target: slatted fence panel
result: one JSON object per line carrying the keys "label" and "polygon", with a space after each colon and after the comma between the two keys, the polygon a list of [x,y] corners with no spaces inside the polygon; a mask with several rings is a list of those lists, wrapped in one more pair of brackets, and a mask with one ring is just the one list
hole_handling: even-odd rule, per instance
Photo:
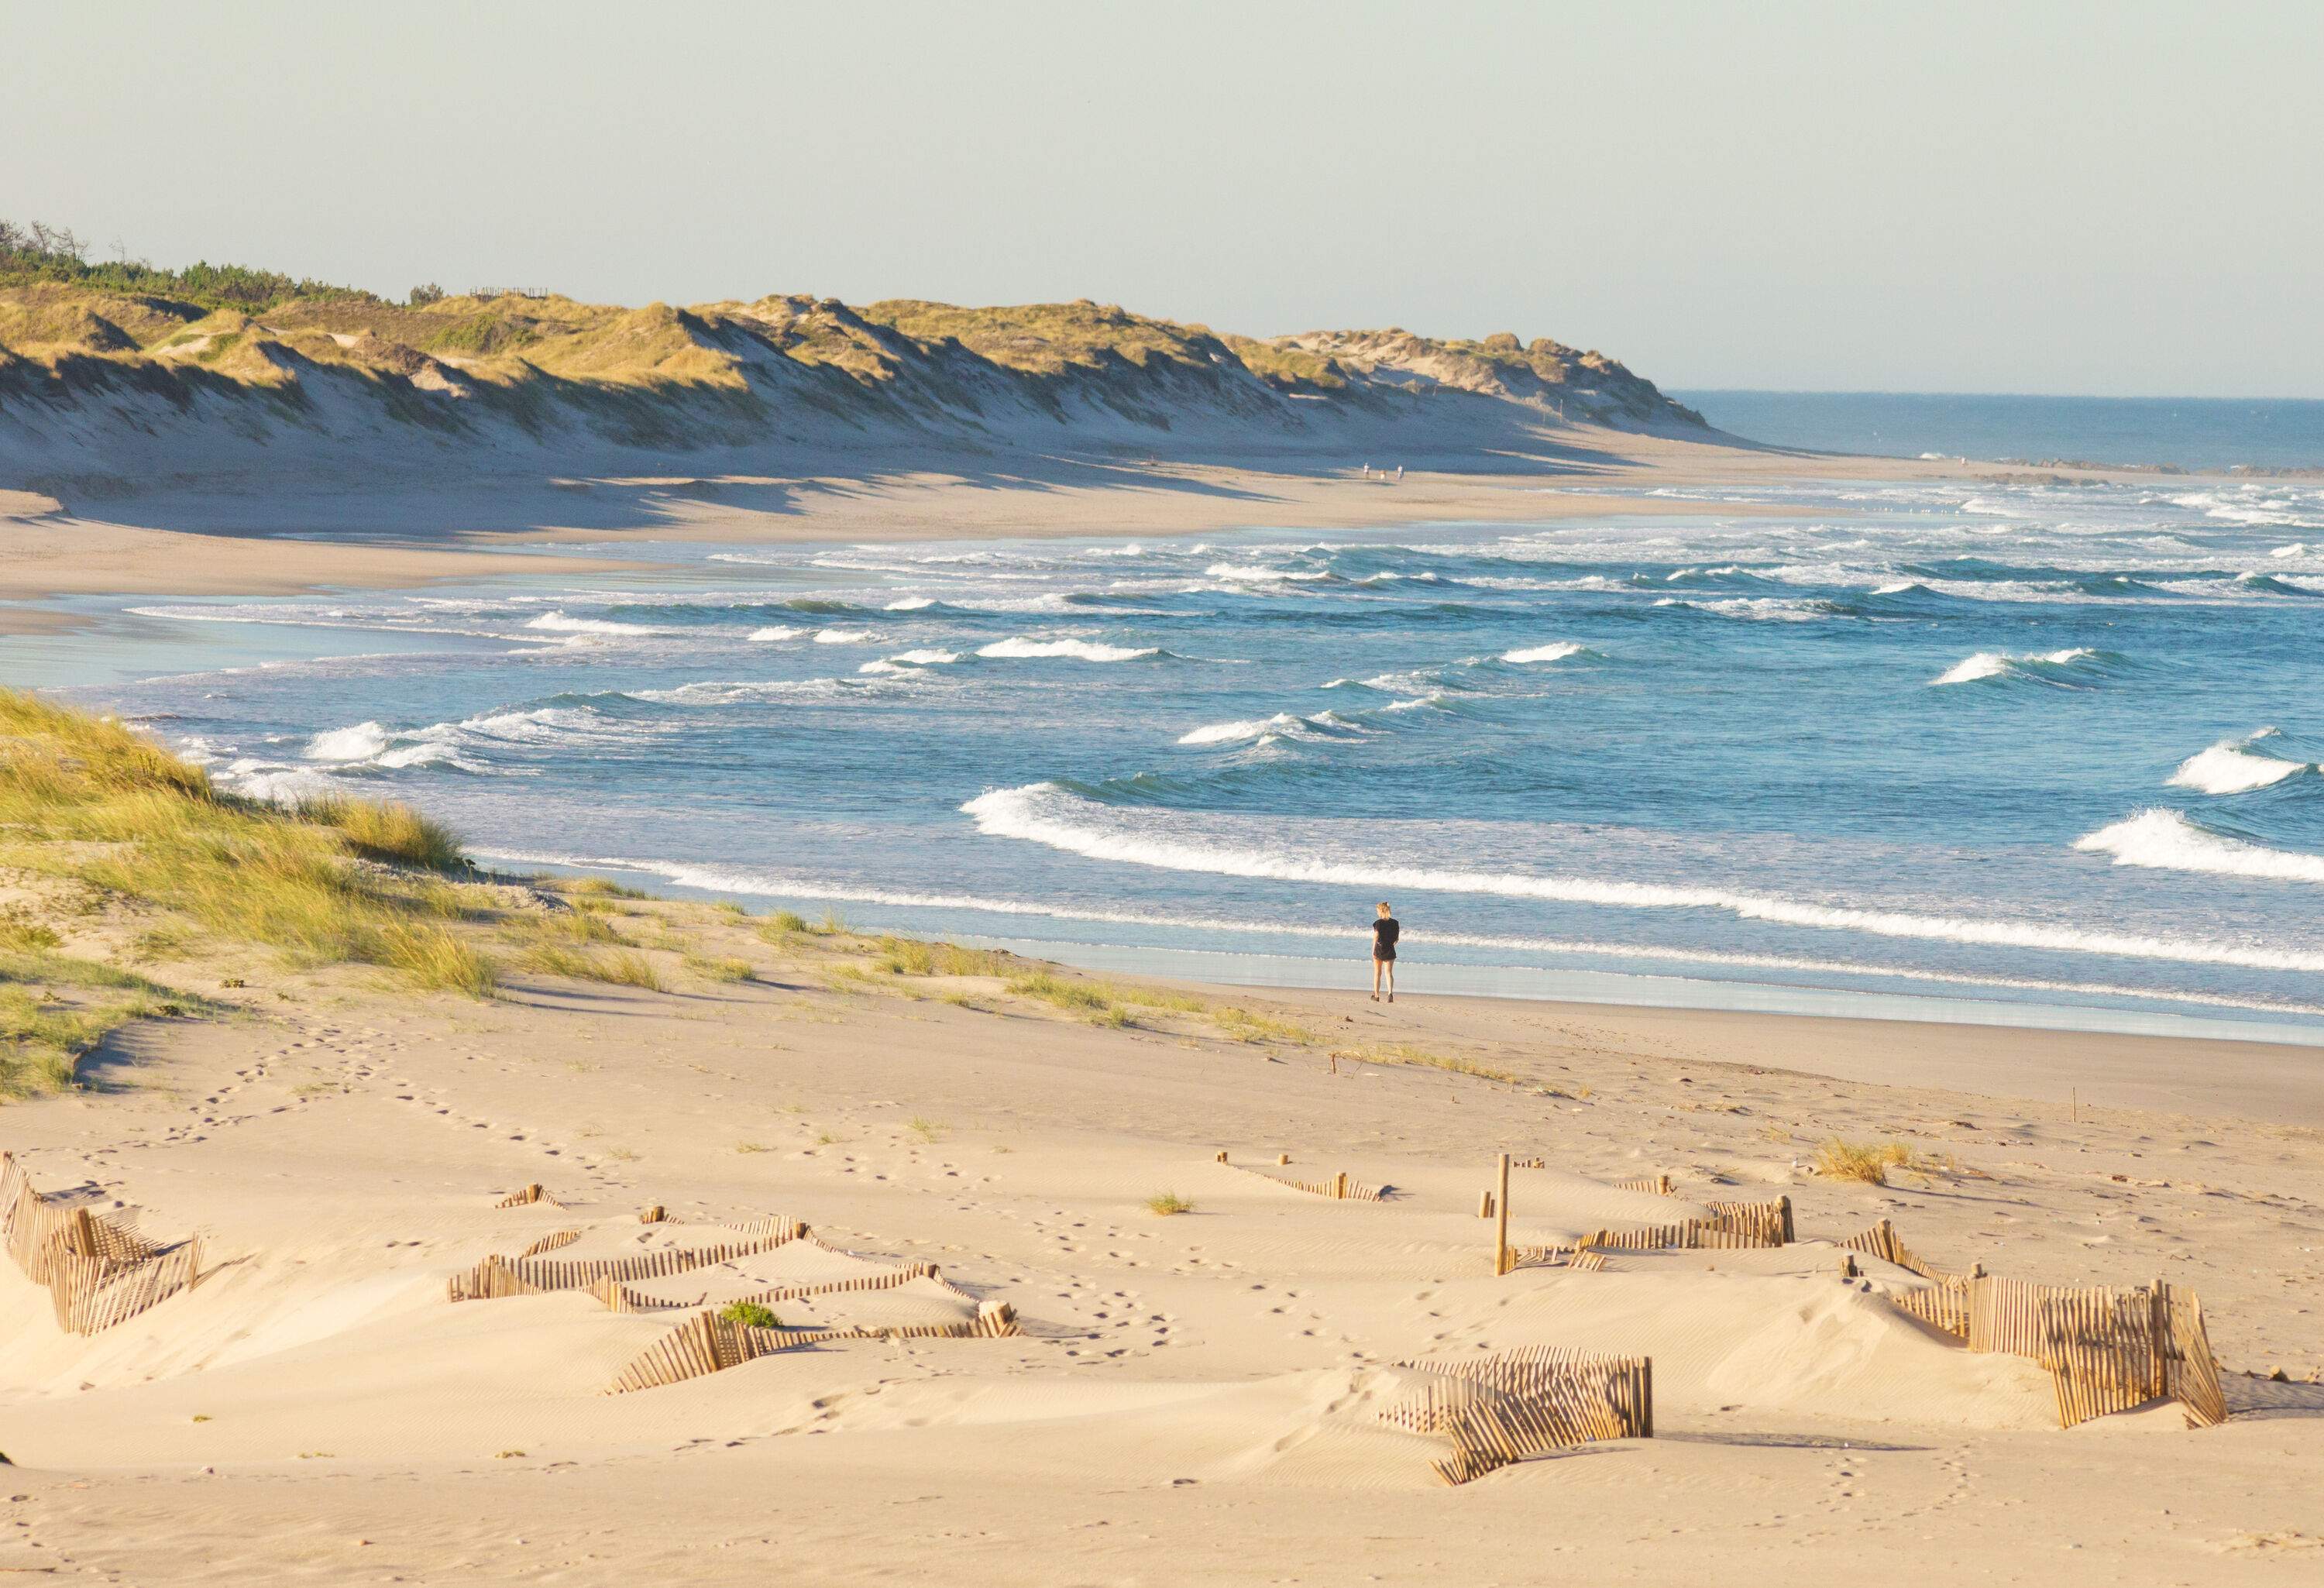
{"label": "slatted fence panel", "polygon": [[60,1326],[71,1334],[93,1334],[133,1317],[190,1286],[199,1272],[199,1240],[166,1249],[87,1207],[56,1202],[35,1192],[26,1173],[11,1154],[0,1153],[0,1222],[11,1257],[30,1279],[50,1289],[53,1313]]}
{"label": "slatted fence panel", "polygon": [[2161,1282],[2155,1288],[2163,1314],[2166,1391],[2181,1402],[2190,1426],[2211,1426],[2225,1423],[2229,1416],[2217,1362],[2210,1348],[2200,1303],[2191,1293]]}
{"label": "slatted fence panel", "polygon": [[831,1342],[879,1339],[995,1338],[1019,1334],[1013,1309],[1006,1303],[988,1303],[974,1318],[954,1323],[807,1330],[762,1329],[728,1322],[714,1312],[703,1312],[662,1338],[622,1370],[605,1393],[626,1393],[678,1382],[778,1353]]}
{"label": "slatted fence panel", "polygon": [[1257,1168],[1230,1164],[1230,1168],[1306,1194],[1334,1199],[1381,1202],[1387,1200],[1387,1187],[1366,1186],[1349,1178],[1345,1183],[1344,1196],[1340,1190],[1338,1178],[1316,1182],[1304,1181],[1290,1177],[1270,1174]]}
{"label": "slatted fence panel", "polygon": [[453,1301],[494,1298],[588,1288],[606,1280],[627,1283],[670,1276],[773,1249],[807,1234],[806,1226],[793,1223],[773,1233],[746,1241],[691,1249],[670,1248],[627,1258],[569,1260],[533,1257],[509,1259],[490,1256],[467,1273],[452,1277],[447,1289]]}
{"label": "slatted fence panel", "polygon": [[1608,1358],[1538,1345],[1487,1358],[1434,1360],[1398,1364],[1430,1375],[1417,1389],[1381,1413],[1382,1421],[1416,1432],[1447,1436],[1454,1449],[1431,1467],[1449,1484],[1461,1484],[1525,1457],[1598,1439],[1652,1436],[1651,1362],[1645,1358]]}

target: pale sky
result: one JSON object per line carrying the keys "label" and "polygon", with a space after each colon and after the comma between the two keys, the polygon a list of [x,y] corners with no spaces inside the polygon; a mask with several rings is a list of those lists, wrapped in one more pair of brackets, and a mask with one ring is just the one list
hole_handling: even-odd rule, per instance
{"label": "pale sky", "polygon": [[990,303],[1085,297],[1249,334],[1392,324],[1448,337],[1508,330],[1600,348],[1666,386],[2324,396],[2324,3],[1609,4],[965,0],[947,4],[272,3],[0,4],[0,216],[48,220],[161,263],[234,260],[402,294],[411,284],[542,286],[599,300],[687,302],[787,291]]}

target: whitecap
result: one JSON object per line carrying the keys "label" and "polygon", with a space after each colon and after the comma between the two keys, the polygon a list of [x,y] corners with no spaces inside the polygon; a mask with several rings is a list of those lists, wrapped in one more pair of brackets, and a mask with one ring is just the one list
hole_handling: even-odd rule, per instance
{"label": "whitecap", "polygon": [[1249,566],[1220,563],[1212,566],[1205,570],[1206,577],[1241,582],[1313,582],[1325,580],[1332,577],[1328,572],[1289,569],[1259,566]]}
{"label": "whitecap", "polygon": [[1280,730],[1293,725],[1299,720],[1288,714],[1278,713],[1269,718],[1231,721],[1196,728],[1184,734],[1175,742],[1180,745],[1197,746],[1258,739],[1273,730]]}
{"label": "whitecap", "polygon": [[870,642],[876,637],[868,629],[852,629],[832,627],[820,630],[814,635],[814,642],[826,644],[857,643]]}
{"label": "whitecap", "polygon": [[923,610],[936,605],[932,598],[922,596],[911,596],[899,599],[887,604],[884,610],[894,612],[907,612]]}
{"label": "whitecap", "polygon": [[773,642],[795,638],[805,632],[800,627],[788,625],[772,625],[754,630],[748,637],[752,642]]}
{"label": "whitecap", "polygon": [[2070,648],[2044,653],[2015,653],[1984,651],[1972,654],[1932,681],[1932,686],[1950,685],[1970,682],[2021,670],[2024,663],[2042,663],[2056,666],[2067,666],[2097,654],[2090,648]]}
{"label": "whitecap", "polygon": [[1558,642],[1535,647],[1511,650],[1502,654],[1502,661],[1516,664],[1536,663],[1558,660],[1582,652],[1586,648],[1578,642]]}
{"label": "whitecap", "polygon": [[[1047,782],[985,793],[960,808],[988,836],[1026,840],[1083,856],[1176,871],[1356,887],[1367,890],[1468,893],[1639,909],[1713,909],[1746,919],[1894,937],[2282,970],[2324,971],[2324,953],[2116,932],[2061,923],[1937,915],[1812,901],[1719,889],[1595,878],[1485,872],[1353,861],[1239,846],[1196,831],[1175,836],[1170,813],[1117,813]],[[2272,862],[2291,861],[2316,867],[2311,880],[2324,881],[2324,858],[2252,851]],[[2117,829],[2080,842],[2085,849]]]}
{"label": "whitecap", "polygon": [[2172,808],[2150,808],[2076,840],[2076,850],[2112,854],[2114,864],[2280,881],[2324,883],[2324,856],[2273,849],[2209,831]]}
{"label": "whitecap", "polygon": [[1072,638],[1041,640],[1027,636],[1018,636],[984,645],[976,651],[977,656],[988,658],[1067,658],[1095,662],[1120,661],[1158,655],[1159,648],[1134,648],[1111,645]]}
{"label": "whitecap", "polygon": [[309,743],[303,753],[307,760],[341,763],[366,762],[388,750],[391,737],[382,725],[375,721],[367,721],[347,727],[318,733]]}
{"label": "whitecap", "polygon": [[637,624],[604,620],[569,617],[560,611],[553,611],[529,620],[523,626],[529,629],[572,633],[581,635],[616,636],[648,636],[664,633],[669,631]]}
{"label": "whitecap", "polygon": [[2257,739],[2273,736],[2273,730],[2264,730],[2243,739],[2223,740],[2182,762],[2167,781],[2212,794],[2238,793],[2268,787],[2307,769],[2306,764],[2254,753],[2247,747]]}

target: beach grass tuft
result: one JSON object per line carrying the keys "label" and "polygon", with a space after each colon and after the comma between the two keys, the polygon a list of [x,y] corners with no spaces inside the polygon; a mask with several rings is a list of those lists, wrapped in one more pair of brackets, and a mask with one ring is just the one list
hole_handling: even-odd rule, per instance
{"label": "beach grass tuft", "polygon": [[781,1327],[781,1320],[773,1310],[760,1303],[746,1301],[738,1301],[730,1304],[721,1310],[719,1316],[725,1322],[750,1327],[770,1329]]}
{"label": "beach grass tuft", "polygon": [[1818,1148],[1812,1163],[1819,1177],[1886,1186],[1889,1171],[1911,1164],[1912,1149],[1901,1143],[1851,1143],[1836,1137],[1827,1140]]}
{"label": "beach grass tuft", "polygon": [[1193,1201],[1182,1196],[1174,1190],[1166,1190],[1149,1196],[1143,1205],[1148,1211],[1158,1216],[1170,1216],[1193,1212],[1195,1205]]}

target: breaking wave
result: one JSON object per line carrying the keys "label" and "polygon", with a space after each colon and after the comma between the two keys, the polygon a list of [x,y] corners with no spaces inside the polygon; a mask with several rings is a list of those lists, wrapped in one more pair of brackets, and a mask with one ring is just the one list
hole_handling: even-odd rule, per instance
{"label": "breaking wave", "polygon": [[[2272,849],[2209,830],[2175,810],[2152,808],[2076,840],[2077,850],[2111,854],[2115,864],[2286,882],[2324,883],[2324,856]],[[2254,959],[2225,962],[2252,964]],[[2324,959],[2320,956],[2287,956]]]}
{"label": "breaking wave", "polygon": [[1094,662],[1111,662],[1153,657],[1161,654],[1159,647],[1132,648],[1069,638],[1043,640],[1026,636],[1017,636],[982,646],[975,654],[986,658],[1066,658]]}
{"label": "breaking wave", "polygon": [[2274,736],[2273,729],[2265,729],[2242,739],[2224,740],[2187,759],[2167,780],[2172,785],[2195,789],[2209,794],[2238,793],[2268,787],[2307,769],[2307,764],[2252,752],[2249,746],[2261,739]]}
{"label": "breaking wave", "polygon": [[[1113,811],[1046,782],[985,793],[960,808],[988,836],[1026,840],[1091,858],[1176,871],[1389,891],[1465,893],[1626,908],[1716,910],[1746,919],[1884,937],[2275,970],[2324,971],[2324,954],[2099,930],[2062,924],[1937,915],[1828,904],[1714,888],[1352,861],[1239,845],[1195,833],[1172,834],[1179,819],[1165,813]],[[2324,880],[2324,858],[2310,858],[2318,880]]]}

